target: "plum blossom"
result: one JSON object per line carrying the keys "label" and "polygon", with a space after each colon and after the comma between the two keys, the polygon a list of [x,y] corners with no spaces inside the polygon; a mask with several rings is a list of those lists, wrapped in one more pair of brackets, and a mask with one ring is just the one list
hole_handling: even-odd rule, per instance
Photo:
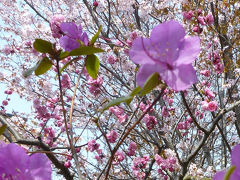
{"label": "plum blossom", "polygon": [[85,31],[83,34],[81,25],[77,26],[75,23],[71,22],[63,22],[62,24],[61,22],[60,28],[61,30],[65,35],[59,39],[60,45],[67,51],[72,51],[72,50],[80,47],[80,43],[77,41],[79,40],[83,42],[87,47],[88,43],[88,37]]}
{"label": "plum blossom", "polygon": [[150,130],[154,128],[154,127],[157,123],[157,121],[155,117],[153,116],[151,116],[147,114],[148,115],[145,115],[144,119],[143,119],[146,124],[146,125],[149,131]]}
{"label": "plum blossom", "polygon": [[209,25],[212,25],[214,23],[214,19],[212,14],[208,14],[205,18],[205,22]]}
{"label": "plum blossom", "polygon": [[145,173],[143,171],[144,167],[145,169],[147,165],[148,160],[149,162],[149,157],[147,156],[142,157],[144,158],[138,157],[136,157],[133,161],[133,165],[131,167],[135,176],[139,179],[143,179],[145,175]]}
{"label": "plum blossom", "polygon": [[212,101],[208,103],[208,110],[211,112],[213,112],[217,110],[218,108],[218,103],[216,101]]}
{"label": "plum blossom", "polygon": [[149,76],[155,72],[159,73],[160,77],[165,81],[168,86],[174,90],[180,91],[181,90],[185,90],[197,81],[196,71],[193,69],[192,63],[196,58],[200,51],[200,42],[199,37],[185,37],[185,31],[182,25],[181,25],[176,21],[172,20],[158,25],[152,30],[150,38],[146,38],[140,37],[134,40],[132,47],[129,52],[130,57],[133,62],[141,65],[137,75],[137,83],[142,87]]}
{"label": "plum blossom", "polygon": [[71,84],[70,79],[68,75],[69,74],[65,74],[61,76],[63,77],[62,78],[61,82],[62,88],[71,88]]}
{"label": "plum blossom", "polygon": [[52,36],[55,38],[60,38],[62,35],[61,28],[60,30],[60,25],[63,21],[64,23],[65,17],[63,15],[59,14],[55,15],[52,17],[50,24],[50,27],[52,32]]}
{"label": "plum blossom", "polygon": [[118,137],[118,135],[116,131],[113,130],[111,131],[106,135],[108,142],[112,143],[116,143],[115,142]]}
{"label": "plum blossom", "polygon": [[94,139],[88,142],[88,148],[90,152],[94,152],[93,151],[98,149],[100,145],[101,144],[96,143],[96,140]]}
{"label": "plum blossom", "polygon": [[[239,180],[240,178],[240,160],[239,162],[240,158],[240,144],[235,146],[234,147],[232,150],[231,154],[231,158],[232,166],[235,166],[235,170],[233,172],[230,176],[229,180]],[[214,175],[213,180],[220,180],[224,179],[224,178],[226,171],[227,170],[223,170],[223,171],[218,172]]]}
{"label": "plum blossom", "polygon": [[187,20],[191,20],[194,15],[193,11],[191,10],[187,12],[184,12],[182,13],[184,18]]}
{"label": "plum blossom", "polygon": [[131,142],[128,148],[127,156],[128,154],[128,156],[132,156],[135,155],[135,152],[137,148],[137,146],[135,142]]}
{"label": "plum blossom", "polygon": [[114,156],[114,160],[113,165],[117,165],[125,159],[125,157],[123,153],[123,152],[118,150],[115,154]]}
{"label": "plum blossom", "polygon": [[2,180],[14,179],[23,180],[50,180],[51,178],[51,164],[46,155],[38,153],[28,156],[23,148],[13,143],[8,144],[4,144],[4,142],[0,143],[0,176]]}

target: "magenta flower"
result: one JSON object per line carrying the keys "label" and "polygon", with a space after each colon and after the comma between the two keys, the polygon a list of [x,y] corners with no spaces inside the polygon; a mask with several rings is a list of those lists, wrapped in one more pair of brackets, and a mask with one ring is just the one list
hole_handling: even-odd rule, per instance
{"label": "magenta flower", "polygon": [[150,38],[145,38],[141,37],[134,40],[133,45],[129,52],[130,57],[134,63],[141,65],[137,75],[137,80],[138,84],[142,87],[149,76],[155,72],[159,73],[160,77],[164,80],[169,87],[177,91],[184,90],[188,88],[197,81],[196,73],[192,65],[192,63],[200,52],[200,39],[197,37],[185,37],[185,32],[183,26],[177,22],[173,20],[166,22],[161,24],[157,26],[152,30]]}
{"label": "magenta flower", "polygon": [[[231,158],[232,166],[235,166],[235,170],[233,172],[230,176],[229,180],[239,180],[240,178],[240,144],[235,146],[234,147],[232,150],[231,154]],[[223,180],[226,172],[226,170],[224,170],[219,172],[218,172],[214,175],[213,180]]]}
{"label": "magenta flower", "polygon": [[52,173],[50,161],[48,159],[45,155],[39,153],[28,156],[23,148],[13,143],[9,144],[4,144],[3,142],[0,146],[0,179],[5,180],[9,179],[28,180],[50,180],[51,178],[51,171]]}
{"label": "magenta flower", "polygon": [[59,41],[61,46],[67,51],[72,51],[72,50],[80,47],[80,42],[79,44],[78,40],[82,41],[87,47],[89,41],[88,38],[87,34],[85,33],[86,32],[82,33],[82,29],[81,25],[77,26],[75,23],[71,22],[62,22],[60,26],[61,31],[65,34],[63,37],[61,37]]}

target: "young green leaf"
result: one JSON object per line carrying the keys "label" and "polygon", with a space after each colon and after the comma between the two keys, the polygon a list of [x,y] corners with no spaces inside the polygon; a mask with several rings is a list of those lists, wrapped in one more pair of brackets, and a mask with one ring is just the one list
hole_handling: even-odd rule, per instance
{"label": "young green leaf", "polygon": [[29,76],[36,70],[37,66],[35,66],[23,72],[23,76],[26,78]]}
{"label": "young green leaf", "polygon": [[232,174],[236,168],[236,166],[231,166],[227,171],[225,175],[223,180],[229,180]]}
{"label": "young green leaf", "polygon": [[102,49],[89,46],[82,46],[78,48],[73,50],[69,53],[69,56],[76,56],[87,55],[91,55],[95,53],[100,53],[105,51],[103,50]]}
{"label": "young green leaf", "polygon": [[90,42],[90,46],[93,46],[97,39],[101,31],[102,27],[101,24],[100,26],[97,33],[94,35]]}
{"label": "young green leaf", "polygon": [[126,96],[128,97],[122,97],[115,99],[103,106],[102,112],[111,107],[114,106],[118,105],[124,102],[129,102],[127,101],[132,100],[132,97],[130,96]]}
{"label": "young green leaf", "polygon": [[44,57],[38,64],[38,65],[35,71],[35,75],[39,76],[40,75],[41,75],[47,72],[52,66],[52,61],[50,60],[46,57]]}
{"label": "young green leaf", "polygon": [[141,91],[140,96],[143,96],[150,92],[152,91],[150,90],[153,90],[156,86],[160,84],[160,82],[161,82],[159,78],[159,74],[157,73],[153,73],[147,80],[144,85]]}
{"label": "young green leaf", "polygon": [[7,127],[6,123],[5,125],[4,123],[0,128],[0,135],[2,135],[5,131]]}
{"label": "young green leaf", "polygon": [[53,51],[53,47],[52,43],[45,40],[40,39],[36,39],[33,44],[35,50],[42,53],[51,53]]}
{"label": "young green leaf", "polygon": [[141,87],[139,86],[138,86],[130,93],[130,97],[131,95],[132,97],[136,95],[141,91]]}
{"label": "young green leaf", "polygon": [[62,51],[59,57],[61,60],[69,56],[69,52],[67,51],[62,52],[64,51]]}
{"label": "young green leaf", "polygon": [[89,75],[94,79],[98,78],[97,77],[98,72],[99,70],[100,64],[99,60],[96,55],[88,55],[86,61],[86,68]]}

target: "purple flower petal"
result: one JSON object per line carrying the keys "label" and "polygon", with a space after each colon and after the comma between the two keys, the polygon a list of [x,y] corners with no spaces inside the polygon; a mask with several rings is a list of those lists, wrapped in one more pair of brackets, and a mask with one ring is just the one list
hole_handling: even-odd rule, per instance
{"label": "purple flower petal", "polygon": [[172,70],[167,70],[161,73],[160,74],[161,78],[165,81],[168,86],[173,89],[179,91],[184,90],[188,88],[193,84],[197,82],[197,79],[196,72],[190,63],[190,65],[185,65],[183,64]]}
{"label": "purple flower petal", "polygon": [[68,36],[64,36],[59,39],[59,40],[61,47],[62,47],[67,51],[72,51],[72,50],[77,48],[80,47],[80,43],[78,42],[74,39],[68,37]]}
{"label": "purple flower petal", "polygon": [[232,165],[236,166],[236,168],[231,176],[230,180],[235,179],[233,178],[237,179],[236,178],[240,179],[240,145],[236,145],[232,150],[231,155],[231,159]]}
{"label": "purple flower petal", "polygon": [[224,177],[226,172],[225,170],[221,171],[220,171],[215,174],[212,180],[223,180]]}
{"label": "purple flower petal", "polygon": [[14,179],[23,180],[50,180],[51,178],[51,166],[50,162],[46,156],[42,154],[35,154],[31,156],[28,156],[23,148],[13,143],[5,145],[1,144],[0,149],[0,177],[6,176],[4,177],[11,179],[14,177]]}
{"label": "purple flower petal", "polygon": [[37,153],[39,154],[32,154],[34,155],[30,156],[29,169],[33,178],[36,178],[38,180],[50,180],[51,178],[51,173],[52,173],[51,169],[51,165],[46,155]]}
{"label": "purple flower petal", "polygon": [[77,26],[75,23],[67,22],[63,22],[62,24],[61,22],[60,28],[63,33],[67,35],[65,36],[67,36],[74,39],[80,39],[82,32],[82,30],[81,26]]}
{"label": "purple flower petal", "polygon": [[[25,170],[26,169],[29,158],[23,148],[15,144],[11,143],[11,144],[6,145],[1,148],[0,149],[0,170],[3,170],[1,171],[0,172],[0,177],[1,177],[3,173],[8,174],[10,174],[14,176],[18,176],[20,174],[19,172],[23,173]],[[13,168],[8,168],[10,167],[15,167]],[[17,168],[17,172],[16,170]]]}
{"label": "purple flower petal", "polygon": [[179,49],[181,40],[183,39],[185,35],[185,31],[184,29],[177,21],[171,20],[172,21],[165,22],[157,26],[152,30],[150,39],[155,46],[155,49],[161,53],[162,54],[166,54],[166,57],[169,63],[171,63],[177,59],[179,51],[178,53],[177,49]]}
{"label": "purple flower petal", "polygon": [[85,31],[81,37],[81,41],[83,41],[84,45],[87,46],[89,42],[88,36],[87,35]]}
{"label": "purple flower petal", "polygon": [[155,52],[153,47],[152,46],[150,39],[146,38],[138,38],[133,41],[133,44],[129,52],[129,55],[131,59],[134,63],[143,65],[144,64],[155,64],[154,57],[156,56],[156,52]]}
{"label": "purple flower petal", "polygon": [[177,63],[177,65],[182,64],[191,64],[196,58],[200,51],[200,41],[199,37],[195,36],[196,37],[191,37],[185,38],[183,42],[181,47],[180,47],[178,60],[176,61]]}

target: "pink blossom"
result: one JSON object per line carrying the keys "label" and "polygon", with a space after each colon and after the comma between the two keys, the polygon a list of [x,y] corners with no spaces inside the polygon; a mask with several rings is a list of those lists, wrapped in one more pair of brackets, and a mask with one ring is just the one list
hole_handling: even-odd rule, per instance
{"label": "pink blossom", "polygon": [[70,168],[71,166],[71,162],[69,160],[65,162],[64,165],[66,168]]}
{"label": "pink blossom", "polygon": [[8,105],[8,101],[7,100],[3,100],[2,103],[3,106],[7,106]]}
{"label": "pink blossom", "polygon": [[172,106],[173,102],[174,102],[173,99],[170,99],[168,100],[169,106]]}
{"label": "pink blossom", "polygon": [[192,32],[200,33],[198,34],[202,33],[203,29],[202,28],[198,26],[194,26],[192,30],[194,31]]}
{"label": "pink blossom", "polygon": [[99,154],[94,157],[99,161],[103,161],[102,160],[105,156],[102,151],[102,149],[98,149],[97,152]]}
{"label": "pink blossom", "polygon": [[135,155],[135,152],[137,148],[137,146],[135,142],[131,142],[128,148],[127,156],[128,154],[128,156],[132,156]]}
{"label": "pink blossom", "polygon": [[212,14],[208,14],[205,18],[205,22],[209,25],[212,25],[214,21],[213,15]]}
{"label": "pink blossom", "polygon": [[150,130],[153,128],[154,128],[154,127],[157,123],[157,121],[155,117],[153,116],[151,116],[147,114],[148,115],[145,115],[144,119],[143,119],[146,124],[146,125],[149,131]]}
{"label": "pink blossom", "polygon": [[108,63],[111,64],[115,64],[117,62],[117,58],[114,58],[111,54],[107,59]]}
{"label": "pink blossom", "polygon": [[205,93],[206,96],[207,94],[208,98],[212,99],[216,96],[215,95],[208,87],[207,88],[206,87],[204,91]]}
{"label": "pink blossom", "polygon": [[112,143],[116,143],[115,142],[118,137],[118,135],[116,131],[113,130],[111,131],[106,135],[108,142]]}
{"label": "pink blossom", "polygon": [[187,12],[184,12],[182,13],[183,17],[187,20],[191,20],[194,14],[192,10],[191,10]]}
{"label": "pink blossom", "polygon": [[2,51],[5,55],[13,54],[14,52],[14,50],[10,47],[7,45],[5,45]]}
{"label": "pink blossom", "polygon": [[136,157],[133,161],[132,169],[136,171],[142,171],[142,169],[146,168],[147,163],[149,159],[149,157],[147,156],[142,157],[144,158],[138,157]]}
{"label": "pink blossom", "polygon": [[223,72],[224,70],[224,65],[221,63],[217,63],[219,64],[215,65],[215,67],[214,67],[217,74],[219,74]]}
{"label": "pink blossom", "polygon": [[52,36],[55,38],[60,38],[62,35],[61,28],[60,30],[60,25],[63,21],[64,23],[65,17],[63,15],[59,14],[58,15],[54,15],[51,20],[50,25],[51,30],[52,32]]}
{"label": "pink blossom", "polygon": [[63,76],[62,74],[62,78],[61,82],[62,88],[71,88],[70,78],[69,78],[68,74],[64,74]]}
{"label": "pink blossom", "polygon": [[122,115],[118,115],[117,117],[120,124],[121,122],[121,124],[125,122],[126,122],[127,118],[128,120],[128,115],[126,114]]}
{"label": "pink blossom", "polygon": [[203,70],[199,72],[201,73],[200,74],[204,75],[205,77],[209,77],[210,75],[210,71],[208,70]]}
{"label": "pink blossom", "polygon": [[113,165],[117,165],[122,161],[125,159],[124,153],[123,152],[118,150],[115,154],[114,156],[114,160]]}
{"label": "pink blossom", "polygon": [[206,101],[202,101],[201,104],[202,109],[206,111],[207,109],[208,111],[208,102]]}
{"label": "pink blossom", "polygon": [[88,148],[90,152],[94,152],[93,151],[98,149],[100,145],[101,144],[96,143],[96,140],[94,139],[88,142]]}
{"label": "pink blossom", "polygon": [[94,7],[97,7],[98,6],[98,2],[96,1],[94,1],[93,4]]}
{"label": "pink blossom", "polygon": [[216,101],[212,101],[208,103],[208,110],[212,112],[216,111],[218,108],[218,103]]}
{"label": "pink blossom", "polygon": [[197,19],[200,24],[202,25],[206,25],[205,20],[206,19],[202,16],[199,16]]}
{"label": "pink blossom", "polygon": [[163,106],[162,111],[162,116],[164,117],[168,117],[169,115],[168,111],[166,106]]}

